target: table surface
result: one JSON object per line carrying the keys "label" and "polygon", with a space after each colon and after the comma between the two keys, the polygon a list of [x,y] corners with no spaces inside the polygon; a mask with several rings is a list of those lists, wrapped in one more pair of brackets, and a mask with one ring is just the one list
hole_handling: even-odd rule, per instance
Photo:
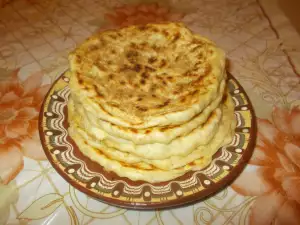
{"label": "table surface", "polygon": [[[0,223],[13,225],[22,224],[70,224],[74,225],[93,224],[147,224],[151,225],[160,224],[257,224],[300,224],[300,182],[300,38],[284,15],[272,0],[151,0],[15,0],[0,9]],[[176,20],[183,21],[194,31],[213,40],[226,51],[229,61],[229,71],[236,77],[246,90],[254,106],[257,118],[258,130],[256,148],[248,166],[233,184],[207,200],[180,209],[147,212],[121,209],[106,205],[92,199],[76,190],[61,178],[46,159],[39,140],[37,123],[39,110],[44,96],[54,80],[68,67],[67,54],[79,43],[96,31],[123,26],[127,24]]]}

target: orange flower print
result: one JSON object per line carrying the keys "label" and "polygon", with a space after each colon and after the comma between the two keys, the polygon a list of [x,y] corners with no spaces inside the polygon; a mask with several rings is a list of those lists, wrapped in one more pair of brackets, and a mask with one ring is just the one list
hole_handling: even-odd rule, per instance
{"label": "orange flower print", "polygon": [[16,176],[23,169],[23,155],[36,160],[42,160],[46,158],[40,144],[38,132],[38,117],[43,98],[51,85],[41,85],[43,75],[39,72],[29,76],[26,80],[22,81],[18,78],[18,74],[19,70],[16,70],[7,78],[0,80],[0,182],[6,184]]}
{"label": "orange flower print", "polygon": [[257,146],[249,163],[255,166],[254,170],[244,171],[237,180],[233,183],[232,188],[237,192],[246,196],[257,196],[252,206],[250,214],[250,224],[255,225],[265,225],[269,224],[284,225],[300,225],[300,108],[294,108],[289,111],[284,109],[274,108],[272,116],[272,122],[265,119],[258,119],[258,135]]}
{"label": "orange flower print", "polygon": [[105,14],[105,18],[111,22],[113,27],[122,27],[130,25],[143,24],[159,22],[169,22],[178,21],[185,16],[181,13],[172,12],[171,8],[164,7],[159,5],[158,3],[154,3],[150,4],[141,3],[134,5],[126,5],[119,7],[114,8],[112,13]]}

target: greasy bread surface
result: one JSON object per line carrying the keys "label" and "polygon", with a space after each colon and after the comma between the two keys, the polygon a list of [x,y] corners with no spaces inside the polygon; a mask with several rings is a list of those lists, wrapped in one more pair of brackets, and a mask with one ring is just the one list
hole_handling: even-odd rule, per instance
{"label": "greasy bread surface", "polygon": [[119,30],[105,31],[90,38],[69,55],[70,67],[72,75],[70,85],[73,94],[81,102],[85,102],[89,111],[94,112],[96,117],[120,126],[139,129],[157,126],[176,125],[188,121],[201,112],[210,102],[218,97],[221,81],[227,77],[224,69],[225,59],[224,52],[207,39],[194,34],[182,24],[174,23],[167,24],[152,24],[127,27]]}
{"label": "greasy bread surface", "polygon": [[[84,105],[86,104],[78,101],[74,107],[77,115],[81,121],[82,127],[84,127],[90,131],[99,134],[97,135],[101,140],[109,136],[113,136],[117,138],[121,138],[132,142],[135,144],[147,144],[158,143],[167,144],[176,138],[180,136],[184,136],[188,134],[199,126],[206,122],[211,115],[213,111],[218,107],[222,99],[225,85],[225,81],[222,81],[221,88],[220,92],[218,97],[207,106],[201,113],[197,115],[189,121],[179,125],[172,126],[156,127],[152,127],[144,129],[135,129],[116,125],[101,119],[94,119],[97,117],[90,111],[86,111]],[[74,101],[71,99],[70,107],[73,107]],[[103,137],[99,137],[104,132],[106,133]],[[76,93],[73,96],[81,93]]]}
{"label": "greasy bread surface", "polygon": [[226,86],[225,53],[212,42],[193,33],[181,23],[168,23],[166,24],[151,24],[140,26],[132,26],[116,30],[102,32],[91,37],[70,54],[70,98],[68,103],[69,133],[78,146],[82,153],[108,170],[113,172],[122,177],[126,177],[132,180],[141,180],[151,182],[166,181],[180,176],[191,170],[200,170],[208,165],[219,148],[229,143],[232,139],[236,124],[234,112],[234,104]]}
{"label": "greasy bread surface", "polygon": [[[207,121],[202,125],[197,127],[185,135],[178,137],[171,142],[167,144],[156,143],[148,144],[137,145],[130,141],[110,135],[104,131],[100,129],[96,129],[92,126],[90,126],[86,123],[84,123],[84,118],[76,116],[71,117],[70,119],[74,124],[74,120],[90,135],[100,142],[108,146],[109,147],[117,149],[123,152],[128,152],[136,155],[143,158],[150,159],[164,159],[168,158],[172,156],[185,156],[192,152],[197,146],[202,145],[206,145],[212,138],[218,129],[219,127],[222,115],[222,110],[218,108],[213,111]],[[69,111],[70,115],[79,114],[71,111],[73,107],[72,107],[70,103]]]}
{"label": "greasy bread surface", "polygon": [[[169,158],[161,160],[150,160],[136,156],[136,155],[118,151],[118,150],[107,147],[91,137],[74,122],[69,129],[69,133],[80,149],[83,154],[103,166],[106,170],[115,172],[117,174],[122,177],[126,177],[132,180],[142,180],[150,182],[160,182],[169,180],[177,177],[189,171],[202,169],[210,163],[213,156],[220,147],[229,144],[232,138],[236,124],[234,117],[234,104],[230,95],[228,94],[222,108],[223,113],[221,125],[210,142],[206,145],[200,145],[190,154],[183,156],[173,156]],[[71,108],[69,113],[72,118],[74,115]]]}

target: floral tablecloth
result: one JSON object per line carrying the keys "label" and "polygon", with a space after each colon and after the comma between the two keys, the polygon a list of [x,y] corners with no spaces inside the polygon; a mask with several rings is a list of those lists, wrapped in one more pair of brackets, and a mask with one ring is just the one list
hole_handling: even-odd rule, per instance
{"label": "floral tablecloth", "polygon": [[[108,0],[15,0],[0,8],[0,224],[16,225],[21,224],[72,224],[76,225],[99,224],[137,224],[172,224],[247,224],[264,225],[268,224],[285,225],[300,224],[300,56],[300,38],[284,15],[278,8],[275,1],[269,0]],[[230,63],[228,69],[240,82],[245,88],[254,105],[258,126],[258,138],[254,153],[246,169],[232,185],[206,200],[193,205],[171,210],[155,211],[140,211],[128,210],[112,207],[94,200],[76,190],[61,178],[46,159],[40,144],[37,125],[39,110],[43,99],[52,82],[68,67],[67,53],[95,31],[136,23],[154,22],[155,21],[183,21],[193,30],[213,40],[226,51]]]}

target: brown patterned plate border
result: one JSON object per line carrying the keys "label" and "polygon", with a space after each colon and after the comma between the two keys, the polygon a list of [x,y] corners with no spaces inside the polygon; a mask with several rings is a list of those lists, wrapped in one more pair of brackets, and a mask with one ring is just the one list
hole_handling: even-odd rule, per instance
{"label": "brown patterned plate border", "polygon": [[213,156],[213,161],[209,166],[199,171],[191,171],[180,177],[171,181],[152,184],[146,182],[140,181],[135,182],[125,178],[120,177],[113,173],[105,170],[101,166],[84,156],[70,137],[67,130],[68,126],[67,104],[69,93],[68,83],[70,78],[63,74],[56,80],[46,96],[40,111],[39,120],[39,132],[42,145],[48,159],[57,172],[69,183],[77,189],[93,198],[97,199],[108,204],[120,207],[135,209],[158,209],[175,207],[201,200],[223,188],[236,178],[245,166],[250,158],[254,149],[256,137],[256,121],[252,105],[244,89],[230,73],[228,79],[228,86],[235,103],[235,113],[238,123],[235,133],[234,139],[230,145],[219,149],[217,153]]}

